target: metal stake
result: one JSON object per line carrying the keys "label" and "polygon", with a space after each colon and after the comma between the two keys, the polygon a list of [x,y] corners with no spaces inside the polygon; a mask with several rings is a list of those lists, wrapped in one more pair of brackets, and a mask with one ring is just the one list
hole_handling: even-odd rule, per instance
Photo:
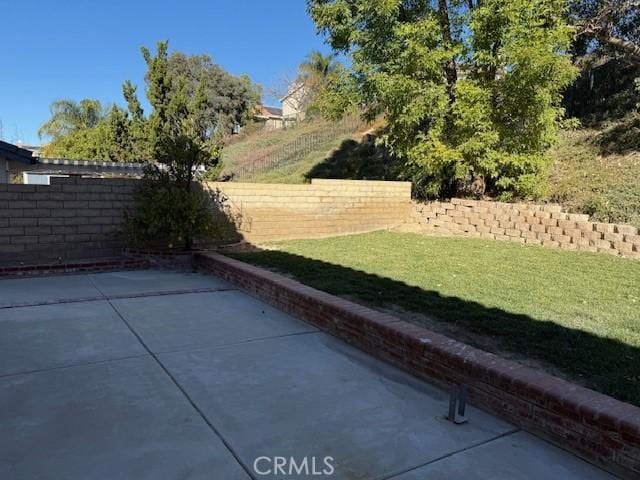
{"label": "metal stake", "polygon": [[451,388],[449,403],[449,410],[447,418],[449,420],[456,424],[466,423],[467,419],[465,414],[467,394],[468,388],[464,385],[455,385]]}

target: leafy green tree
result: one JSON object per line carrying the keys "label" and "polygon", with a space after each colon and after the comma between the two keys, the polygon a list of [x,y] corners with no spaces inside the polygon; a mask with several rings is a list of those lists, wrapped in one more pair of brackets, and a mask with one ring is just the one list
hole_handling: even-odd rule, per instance
{"label": "leafy green tree", "polygon": [[129,119],[126,111],[113,105],[106,115],[94,126],[86,128],[78,128],[70,131],[53,139],[43,150],[45,156],[78,160],[103,160],[129,162],[138,161],[144,158],[150,158],[149,154],[141,157],[140,153],[148,143],[147,139],[134,137],[134,122]]}
{"label": "leafy green tree", "polygon": [[543,193],[548,167],[544,152],[553,141],[564,114],[559,104],[563,90],[577,74],[568,54],[573,32],[565,21],[563,0],[488,0],[481,1],[429,0],[308,0],[308,6],[311,16],[334,50],[350,55],[352,60],[352,81],[357,85],[358,103],[365,105],[367,119],[383,114],[387,125],[382,139],[392,154],[405,160],[404,175],[412,179],[418,194],[433,197],[467,193],[536,198]]}
{"label": "leafy green tree", "polygon": [[322,88],[318,89],[311,101],[308,110],[312,113],[318,112],[324,117],[331,120],[338,120],[346,114],[352,113],[356,113],[361,106],[360,103],[361,99],[358,82],[348,69],[341,64],[337,64],[327,75],[322,84]]}
{"label": "leafy green tree", "polygon": [[137,89],[128,79],[123,85],[123,95],[127,103],[128,115],[128,134],[130,141],[130,156],[137,160],[147,160],[152,158],[152,148],[150,143],[147,122],[144,116],[144,111],[139,101],[136,93]]}
{"label": "leafy green tree", "polygon": [[53,140],[43,148],[43,155],[48,157],[69,159],[76,160],[92,160],[97,159],[104,160],[108,160],[107,141],[107,131],[105,122],[100,122],[97,126],[72,131]]}
{"label": "leafy green tree", "polygon": [[[145,174],[145,182],[139,193],[137,209],[126,217],[125,228],[134,243],[164,242],[164,246],[190,248],[194,238],[211,235],[216,227],[210,208],[210,200],[196,180],[199,172],[216,168],[220,161],[221,150],[219,121],[220,117],[211,116],[214,101],[208,93],[207,75],[204,71],[194,91],[189,77],[185,72],[179,73],[169,65],[168,42],[158,42],[155,57],[145,48],[141,49],[147,66],[147,97],[152,109],[147,126],[154,161],[148,164]],[[136,104],[134,97],[130,96],[129,105]]]}
{"label": "leafy green tree", "polygon": [[100,101],[92,99],[84,99],[79,102],[67,99],[61,99],[53,102],[50,107],[51,118],[42,124],[37,133],[41,138],[45,136],[50,137],[54,140],[76,131],[95,127],[106,115]]}
{"label": "leafy green tree", "polygon": [[133,160],[132,155],[132,140],[130,132],[130,121],[127,115],[127,112],[114,105],[105,121],[106,139],[105,152],[108,160],[115,161],[128,161]]}
{"label": "leafy green tree", "polygon": [[254,106],[259,103],[262,95],[260,87],[252,83],[247,75],[234,76],[224,70],[212,61],[211,57],[207,55],[198,55],[188,56],[181,52],[174,52],[167,58],[167,67],[171,73],[177,77],[184,78],[187,95],[194,95],[202,85],[202,93],[206,98],[205,106],[206,110],[205,114],[212,118],[223,134],[231,133],[236,125],[244,125],[249,118]]}
{"label": "leafy green tree", "polygon": [[159,171],[159,175],[166,174],[182,188],[189,191],[198,167],[211,168],[219,164],[221,144],[220,140],[219,119],[210,115],[213,100],[208,94],[207,77],[203,74],[195,90],[191,91],[190,79],[185,73],[176,73],[170,66],[167,53],[169,42],[158,42],[156,56],[152,56],[148,49],[143,48],[142,52],[148,68],[147,79],[147,98],[153,109],[148,119],[150,137],[155,161],[151,165]]}
{"label": "leafy green tree", "polygon": [[[151,159],[155,153],[152,123],[150,119],[154,113],[147,117],[136,94],[136,88],[129,80],[123,84],[123,95],[127,105],[127,111],[117,106],[104,110],[99,101],[86,99],[78,103],[70,100],[58,100],[51,105],[52,117],[41,126],[40,135],[52,136],[52,142],[43,150],[46,156],[75,159],[127,161],[141,161]],[[167,92],[167,96],[180,95],[191,97],[202,96],[202,122],[220,135],[231,132],[236,124],[246,124],[254,105],[261,99],[261,89],[246,76],[233,76],[212,62],[211,58],[205,55],[188,56],[179,52],[175,52],[167,56],[165,67],[170,78],[180,78],[183,85],[179,88],[172,87]],[[151,79],[148,73],[145,80],[148,85]]]}

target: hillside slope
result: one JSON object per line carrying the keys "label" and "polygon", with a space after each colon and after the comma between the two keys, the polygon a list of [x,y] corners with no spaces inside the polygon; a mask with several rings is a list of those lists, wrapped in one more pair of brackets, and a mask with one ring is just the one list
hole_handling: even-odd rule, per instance
{"label": "hillside slope", "polygon": [[[397,180],[397,164],[364,138],[364,133],[377,129],[381,124],[372,125],[352,124],[337,127],[324,121],[304,122],[293,128],[268,132],[258,132],[240,137],[232,144],[226,147],[224,153],[225,173],[236,173],[232,180],[263,183],[302,183],[312,178],[377,179]],[[559,143],[548,152],[553,164],[546,200],[562,204],[570,211],[590,214],[595,220],[640,225],[640,116],[629,116],[625,120],[613,122],[601,127],[582,128],[561,132]],[[319,141],[303,140],[315,138]]]}
{"label": "hillside slope", "polygon": [[640,227],[640,119],[632,117],[604,128],[586,128],[563,132],[559,143],[548,152],[554,162],[549,188],[548,200],[564,204],[571,211],[590,214],[595,220],[632,224]]}
{"label": "hillside slope", "polygon": [[358,118],[350,117],[338,122],[318,120],[305,121],[286,129],[250,132],[234,139],[224,148],[223,159],[224,166],[223,174],[230,176],[232,180],[239,181],[299,183],[305,181],[305,172],[321,160],[344,141],[353,137],[359,138],[359,131],[364,126]]}

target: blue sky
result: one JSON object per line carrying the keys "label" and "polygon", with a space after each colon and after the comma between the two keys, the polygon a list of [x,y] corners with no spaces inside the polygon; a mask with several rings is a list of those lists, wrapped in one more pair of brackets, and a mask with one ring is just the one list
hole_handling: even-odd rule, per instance
{"label": "blue sky", "polygon": [[[143,45],[154,47],[157,40],[169,39],[170,48],[192,54],[207,53],[224,68],[234,74],[246,73],[255,81],[266,87],[277,84],[283,77],[293,72],[309,51],[316,49],[327,52],[328,48],[315,32],[315,27],[306,14],[306,0],[111,0],[98,2],[54,0],[0,0],[2,39],[0,43],[0,117],[3,140],[38,144],[37,129],[48,117],[50,103],[57,98],[97,98],[105,103],[117,102],[122,104],[121,85],[126,78],[137,84],[142,97],[145,66],[139,49]],[[265,103],[277,103],[271,97]]]}

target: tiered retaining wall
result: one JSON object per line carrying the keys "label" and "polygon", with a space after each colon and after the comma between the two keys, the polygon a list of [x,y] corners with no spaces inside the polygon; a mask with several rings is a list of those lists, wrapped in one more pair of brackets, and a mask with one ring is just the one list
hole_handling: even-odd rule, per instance
{"label": "tiered retaining wall", "polygon": [[334,180],[315,179],[309,184],[296,185],[282,184],[262,184],[227,182],[216,182],[207,184],[210,189],[219,189],[228,199],[227,205],[230,209],[238,230],[246,240],[253,242],[288,239],[323,237],[364,232],[394,227],[406,222],[411,206],[411,183],[405,182]]}
{"label": "tiered retaining wall", "polygon": [[101,258],[121,255],[123,244],[114,234],[120,226],[124,209],[133,203],[132,195],[136,184],[136,180],[71,178],[51,178],[52,185],[34,185],[0,184],[0,265],[17,266],[23,264],[64,263],[78,259]]}
{"label": "tiered retaining wall", "polygon": [[606,253],[636,258],[640,258],[640,236],[637,228],[629,225],[592,222],[586,214],[563,213],[560,205],[544,205],[453,199],[449,202],[413,203],[409,222],[404,229],[416,227],[418,231],[428,234],[463,235],[578,250]]}
{"label": "tiered retaining wall", "polygon": [[[470,235],[491,239],[601,252],[640,258],[640,235],[634,226],[591,222],[587,215],[564,213],[559,205],[512,204],[495,202],[453,199],[449,202],[411,203],[409,182],[364,181],[315,179],[309,184],[300,185],[223,182],[207,183],[209,189],[221,191],[227,199],[224,210],[230,215],[237,231],[249,242],[258,243],[275,240],[324,237],[395,228],[413,230],[428,234]],[[63,263],[80,259],[93,259],[121,255],[124,244],[114,235],[119,228],[124,210],[133,204],[133,193],[138,181],[116,179],[52,178],[52,185],[24,185],[0,184],[0,266],[28,264]]]}

